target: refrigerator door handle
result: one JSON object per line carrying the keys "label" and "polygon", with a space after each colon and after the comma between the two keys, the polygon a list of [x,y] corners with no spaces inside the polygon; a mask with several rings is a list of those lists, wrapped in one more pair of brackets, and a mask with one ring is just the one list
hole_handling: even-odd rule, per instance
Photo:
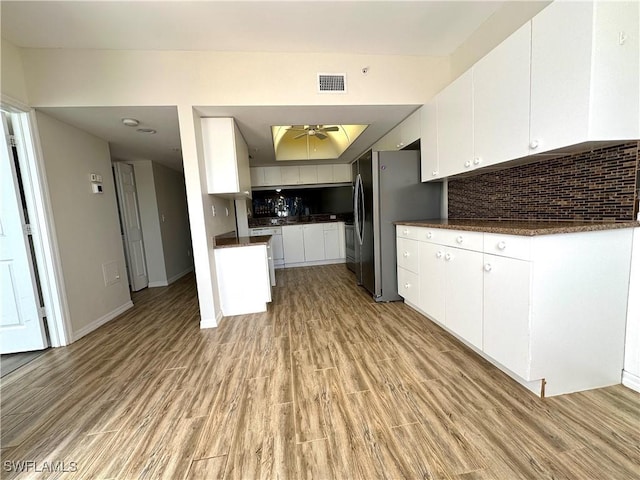
{"label": "refrigerator door handle", "polygon": [[364,206],[363,185],[361,176],[359,173],[356,179],[355,199],[354,204],[355,228],[358,239],[359,244],[363,246],[364,222],[365,217]]}

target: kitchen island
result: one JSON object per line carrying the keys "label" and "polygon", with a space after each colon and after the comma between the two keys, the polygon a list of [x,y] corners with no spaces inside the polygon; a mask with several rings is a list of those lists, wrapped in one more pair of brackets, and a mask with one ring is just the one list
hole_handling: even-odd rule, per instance
{"label": "kitchen island", "polygon": [[516,222],[487,220],[426,220],[396,223],[397,243],[398,289],[407,304],[438,324],[535,393],[550,396],[620,383],[623,365],[625,329],[633,230],[640,222]]}
{"label": "kitchen island", "polygon": [[213,238],[217,280],[222,312],[224,316],[228,316],[262,312],[266,311],[267,303],[271,302],[271,287],[275,285],[275,277],[273,267],[273,258],[271,254],[271,236],[236,237],[234,232]]}

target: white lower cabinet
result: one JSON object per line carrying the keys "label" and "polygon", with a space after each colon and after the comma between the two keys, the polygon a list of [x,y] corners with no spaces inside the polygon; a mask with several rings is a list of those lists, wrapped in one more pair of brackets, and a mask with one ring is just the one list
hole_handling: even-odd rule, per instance
{"label": "white lower cabinet", "polygon": [[325,260],[324,235],[323,224],[308,224],[303,226],[304,257],[305,262],[311,262]]}
{"label": "white lower cabinet", "polygon": [[484,254],[484,295],[483,316],[484,320],[483,331],[483,351],[510,370],[526,380],[530,380],[531,350],[530,337],[531,301],[531,280],[532,268],[530,262],[521,260]]}
{"label": "white lower cabinet", "polygon": [[282,232],[284,263],[285,268],[291,266],[316,265],[345,262],[345,249],[344,222],[328,222],[324,223],[293,225],[286,225],[282,227]]}
{"label": "white lower cabinet", "polygon": [[267,244],[247,246],[220,248],[215,249],[216,272],[222,312],[224,316],[240,315],[267,311],[267,302],[271,302],[271,283]]}
{"label": "white lower cabinet", "polygon": [[[602,387],[620,383],[623,365],[625,332],[632,238],[632,228],[525,236],[470,232],[399,225],[397,229],[398,291],[408,304],[443,326],[534,393],[549,396]],[[416,243],[419,259],[415,263]]]}
{"label": "white lower cabinet", "polygon": [[305,256],[303,232],[303,225],[288,225],[282,227],[282,232],[284,256],[284,264],[290,264],[303,263],[305,260]]}
{"label": "white lower cabinet", "polygon": [[455,248],[447,247],[444,254],[445,262],[445,310],[444,323],[446,327],[478,348],[482,349],[482,327],[483,279],[483,256],[481,252],[477,252]]}

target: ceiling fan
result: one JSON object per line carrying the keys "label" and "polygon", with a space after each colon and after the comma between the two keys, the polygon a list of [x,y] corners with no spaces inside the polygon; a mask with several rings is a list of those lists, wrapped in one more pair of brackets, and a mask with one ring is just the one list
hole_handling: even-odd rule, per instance
{"label": "ceiling fan", "polygon": [[328,135],[324,132],[332,132],[339,131],[339,126],[309,125],[293,125],[286,130],[292,131],[296,131],[303,132],[295,136],[294,139],[298,139],[307,136],[314,136],[321,140],[327,139]]}

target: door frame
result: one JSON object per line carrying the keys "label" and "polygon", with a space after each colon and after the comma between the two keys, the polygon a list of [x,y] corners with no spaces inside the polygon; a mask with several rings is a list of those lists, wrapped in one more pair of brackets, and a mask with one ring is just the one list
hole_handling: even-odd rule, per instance
{"label": "door frame", "polygon": [[44,161],[36,119],[35,110],[15,99],[2,95],[0,99],[0,107],[11,114],[11,119],[16,140],[26,203],[30,216],[30,222],[39,278],[46,311],[46,322],[52,347],[66,346],[74,341],[70,319],[70,313],[62,270],[62,264],[58,247],[54,221],[47,181]]}

